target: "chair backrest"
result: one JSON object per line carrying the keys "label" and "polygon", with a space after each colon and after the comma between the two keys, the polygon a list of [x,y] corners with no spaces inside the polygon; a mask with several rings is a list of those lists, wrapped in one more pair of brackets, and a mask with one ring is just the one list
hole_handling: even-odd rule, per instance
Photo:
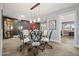
{"label": "chair backrest", "polygon": [[24,30],[22,31],[23,35],[27,35],[28,37],[29,33],[29,30]]}
{"label": "chair backrest", "polygon": [[43,34],[43,36],[41,40],[42,41],[49,42],[49,38],[47,36],[48,34],[48,30],[44,30],[42,36]]}
{"label": "chair backrest", "polygon": [[42,35],[45,36],[47,36],[48,32],[47,30],[44,30]]}
{"label": "chair backrest", "polygon": [[23,41],[23,33],[20,31],[18,31],[18,33],[21,41],[22,39]]}
{"label": "chair backrest", "polygon": [[23,35],[24,42],[26,42],[30,41],[29,36],[29,30],[24,30],[22,31]]}
{"label": "chair backrest", "polygon": [[34,42],[39,42],[41,40],[42,36],[42,32],[36,29],[34,30],[32,30],[30,34],[31,36],[31,40]]}
{"label": "chair backrest", "polygon": [[42,35],[42,32],[36,29],[34,30],[32,30],[30,34],[31,35],[32,45],[35,46],[39,46],[40,44],[41,39]]}

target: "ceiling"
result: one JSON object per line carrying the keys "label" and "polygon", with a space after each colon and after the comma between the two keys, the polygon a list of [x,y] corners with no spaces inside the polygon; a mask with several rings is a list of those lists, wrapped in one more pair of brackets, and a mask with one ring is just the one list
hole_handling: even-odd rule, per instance
{"label": "ceiling", "polygon": [[75,18],[75,14],[73,13],[70,14],[62,16],[62,20],[61,18],[62,22],[68,22],[73,21],[74,23]]}
{"label": "ceiling", "polygon": [[[14,18],[17,18],[22,15],[24,15],[26,20],[30,20],[29,19],[32,15],[36,15],[35,14],[34,12],[36,11],[31,11],[30,8],[37,3],[4,3],[3,6],[3,13],[6,17],[7,16]],[[39,17],[42,16],[44,16],[48,14],[56,11],[61,9],[69,7],[75,5],[74,3],[41,3],[39,8],[38,6],[38,9],[35,10],[39,11],[38,10],[40,11],[35,13],[38,14],[39,12]]]}

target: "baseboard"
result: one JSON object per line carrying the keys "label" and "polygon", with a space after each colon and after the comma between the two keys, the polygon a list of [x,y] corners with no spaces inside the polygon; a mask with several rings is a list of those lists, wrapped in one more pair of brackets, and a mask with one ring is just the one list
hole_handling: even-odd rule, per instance
{"label": "baseboard", "polygon": [[76,48],[79,48],[79,45],[75,45]]}
{"label": "baseboard", "polygon": [[50,40],[53,42],[61,43],[61,41],[59,40]]}
{"label": "baseboard", "polygon": [[19,35],[15,35],[12,37],[16,38],[20,36]]}

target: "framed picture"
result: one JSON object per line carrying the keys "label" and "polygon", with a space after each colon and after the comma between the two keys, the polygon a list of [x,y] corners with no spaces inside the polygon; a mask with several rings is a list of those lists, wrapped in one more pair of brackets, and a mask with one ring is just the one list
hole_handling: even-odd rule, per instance
{"label": "framed picture", "polygon": [[49,20],[49,30],[56,30],[56,20]]}

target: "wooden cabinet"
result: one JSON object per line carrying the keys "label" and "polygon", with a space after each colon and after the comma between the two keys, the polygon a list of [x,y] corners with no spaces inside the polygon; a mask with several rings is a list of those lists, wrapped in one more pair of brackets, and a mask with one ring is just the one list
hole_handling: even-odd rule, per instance
{"label": "wooden cabinet", "polygon": [[6,20],[5,18],[3,22],[4,24],[3,23],[4,27],[3,30],[4,28],[3,32],[4,31],[3,35],[4,33],[4,38],[7,39],[13,37],[12,33],[13,27],[13,20],[11,19],[6,18]]}
{"label": "wooden cabinet", "polygon": [[69,32],[69,36],[74,36],[74,32]]}

